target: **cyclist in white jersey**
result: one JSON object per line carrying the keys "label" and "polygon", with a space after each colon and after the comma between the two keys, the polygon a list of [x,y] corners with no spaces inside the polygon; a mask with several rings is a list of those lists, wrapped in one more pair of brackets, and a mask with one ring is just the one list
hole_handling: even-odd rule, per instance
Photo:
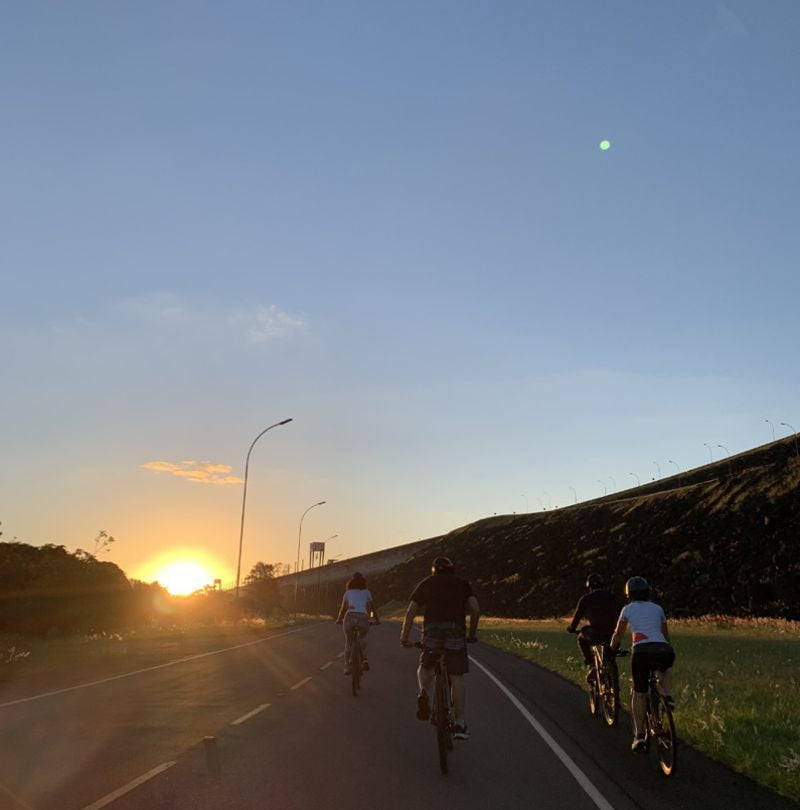
{"label": "cyclist in white jersey", "polygon": [[370,667],[366,656],[367,636],[371,616],[375,624],[379,624],[378,614],[375,610],[371,593],[367,588],[365,579],[361,573],[356,572],[347,583],[346,588],[336,621],[337,624],[343,624],[345,639],[345,675],[351,675],[351,662],[352,644],[355,628],[359,628],[362,657],[362,670],[367,671]]}
{"label": "cyclist in white jersey", "polygon": [[634,738],[631,749],[634,753],[646,749],[646,706],[650,672],[655,669],[659,687],[671,709],[675,707],[671,694],[671,679],[669,669],[675,661],[675,653],[669,642],[669,636],[665,614],[660,605],[650,601],[650,586],[644,578],[636,576],[626,581],[625,592],[628,603],[621,611],[611,643],[612,650],[618,650],[623,636],[630,624],[632,636],[631,668],[633,681],[632,710],[634,725]]}

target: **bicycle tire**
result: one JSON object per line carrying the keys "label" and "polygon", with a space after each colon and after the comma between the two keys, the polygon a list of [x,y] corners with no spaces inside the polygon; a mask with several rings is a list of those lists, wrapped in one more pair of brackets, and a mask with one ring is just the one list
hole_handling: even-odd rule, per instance
{"label": "bicycle tire", "polygon": [[666,776],[673,776],[677,763],[677,740],[673,716],[662,695],[657,693],[655,706],[651,705],[651,729],[661,771]]}
{"label": "bicycle tire", "polygon": [[600,693],[598,681],[598,675],[597,658],[595,654],[594,659],[594,669],[595,677],[588,680],[589,694],[589,710],[592,715],[597,715],[599,708],[599,701]]}
{"label": "bicycle tire", "polygon": [[446,687],[441,676],[437,675],[436,684],[436,696],[435,701],[437,744],[440,769],[443,775],[448,773],[448,763],[447,759],[448,753],[449,733],[450,735],[448,712],[448,703],[447,696],[445,692]]}
{"label": "bicycle tire", "polygon": [[603,665],[600,690],[601,696],[603,717],[606,723],[609,727],[613,727],[618,723],[619,709],[619,675],[615,660],[612,658]]}
{"label": "bicycle tire", "polygon": [[356,697],[360,688],[361,666],[361,651],[357,633],[353,643],[353,647],[351,655],[351,677],[352,695]]}

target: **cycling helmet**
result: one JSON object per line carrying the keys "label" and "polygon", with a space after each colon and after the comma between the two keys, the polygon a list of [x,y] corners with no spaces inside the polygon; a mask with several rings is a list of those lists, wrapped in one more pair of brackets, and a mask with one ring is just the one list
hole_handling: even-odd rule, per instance
{"label": "cycling helmet", "polygon": [[448,557],[441,556],[434,559],[431,570],[432,574],[449,573],[454,573],[454,564]]}
{"label": "cycling helmet", "polygon": [[596,573],[590,573],[586,579],[585,586],[587,590],[592,590],[602,588],[605,584],[602,577]]}
{"label": "cycling helmet", "polygon": [[650,587],[647,581],[643,578],[639,576],[634,576],[627,581],[625,587],[625,594],[628,601],[632,601],[649,600],[650,596]]}

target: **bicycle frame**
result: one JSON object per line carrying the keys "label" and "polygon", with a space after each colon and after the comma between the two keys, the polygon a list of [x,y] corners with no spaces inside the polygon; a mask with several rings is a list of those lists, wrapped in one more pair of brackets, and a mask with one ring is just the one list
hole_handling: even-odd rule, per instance
{"label": "bicycle frame", "polygon": [[589,682],[590,698],[589,696],[591,714],[596,714],[600,708],[606,723],[610,728],[616,725],[619,712],[619,678],[616,659],[607,643],[592,644],[593,665],[595,676],[594,680]]}

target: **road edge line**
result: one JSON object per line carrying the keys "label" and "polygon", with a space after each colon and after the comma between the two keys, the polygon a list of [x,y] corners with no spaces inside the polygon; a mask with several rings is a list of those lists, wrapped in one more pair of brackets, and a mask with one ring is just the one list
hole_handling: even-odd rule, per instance
{"label": "road edge line", "polygon": [[298,689],[306,684],[312,680],[312,676],[308,676],[294,685],[290,687],[290,690],[294,690]]}
{"label": "road edge line", "polygon": [[487,667],[472,656],[470,656],[470,661],[478,666],[484,673],[505,695],[529,723],[562,763],[599,810],[615,810],[608,801],[574,761],[524,705]]}
{"label": "road edge line", "polygon": [[122,796],[176,764],[176,760],[163,763],[118,789],[102,797],[91,804],[81,809],[83,810],[99,810],[115,801]]}

